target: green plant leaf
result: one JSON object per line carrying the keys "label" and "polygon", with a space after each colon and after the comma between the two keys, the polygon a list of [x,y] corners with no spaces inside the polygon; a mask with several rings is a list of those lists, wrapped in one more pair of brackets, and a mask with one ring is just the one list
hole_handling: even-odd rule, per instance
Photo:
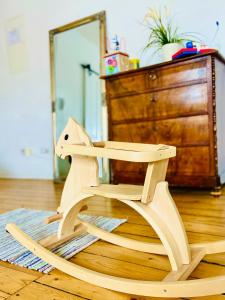
{"label": "green plant leaf", "polygon": [[178,27],[174,26],[172,22],[172,18],[168,16],[168,11],[166,7],[164,7],[164,11],[165,13],[164,15],[160,9],[149,9],[146,20],[147,27],[149,31],[149,35],[147,43],[144,48],[144,50],[153,47],[157,50],[161,49],[165,44],[172,43],[181,43],[185,41],[192,40],[196,42],[198,41],[192,39],[190,34],[180,33],[179,34]]}

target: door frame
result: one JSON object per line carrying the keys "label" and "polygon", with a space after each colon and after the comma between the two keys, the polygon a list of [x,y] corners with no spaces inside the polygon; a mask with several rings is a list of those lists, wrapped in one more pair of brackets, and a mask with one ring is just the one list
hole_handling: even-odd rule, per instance
{"label": "door frame", "polygon": [[[55,154],[56,138],[56,108],[55,110],[56,104],[56,91],[55,68],[55,63],[54,38],[56,34],[61,33],[92,22],[99,20],[100,46],[100,74],[103,74],[104,70],[103,57],[106,52],[107,54],[106,25],[106,11],[102,11],[97,13],[72,22],[53,29],[49,31],[49,39],[50,61],[50,73],[51,95],[51,105],[52,123],[53,145],[53,179],[56,181],[61,181],[61,178],[58,177],[56,172],[57,168],[57,158]],[[105,96],[105,82],[101,79],[101,90],[102,108],[106,105]],[[107,128],[107,120],[103,112],[103,138],[105,139],[109,138],[107,136],[108,129]],[[105,107],[104,112],[107,108]]]}

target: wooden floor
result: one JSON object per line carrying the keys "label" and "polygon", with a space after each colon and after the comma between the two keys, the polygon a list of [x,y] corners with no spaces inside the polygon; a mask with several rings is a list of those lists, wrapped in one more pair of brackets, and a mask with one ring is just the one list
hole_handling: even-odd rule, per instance
{"label": "wooden floor", "polygon": [[[47,275],[14,266],[0,261],[0,299],[37,300],[55,300],[64,299],[73,300],[84,299],[107,300],[137,300],[160,299],[156,298],[142,297],[118,293],[91,285],[71,277],[57,270],[53,271]],[[71,259],[78,264],[92,269],[110,274],[136,279],[151,280],[161,280],[169,270],[169,264],[166,257],[137,252],[119,247],[102,241],[98,241]],[[208,192],[191,192],[185,191],[172,193],[183,218],[190,242],[219,240],[225,238],[225,190],[220,198],[212,198]],[[55,210],[58,205],[62,186],[48,181],[16,180],[0,180],[0,213],[21,207],[48,210]],[[90,201],[89,208],[87,212],[91,214],[118,217],[127,217],[128,221],[115,230],[118,234],[144,241],[158,241],[155,234],[142,218],[137,215],[134,211],[114,200],[95,198]],[[223,254],[206,256],[199,266],[192,274],[191,278],[201,278],[225,274],[225,253]],[[211,297],[195,298],[202,299],[225,300],[225,294]]]}

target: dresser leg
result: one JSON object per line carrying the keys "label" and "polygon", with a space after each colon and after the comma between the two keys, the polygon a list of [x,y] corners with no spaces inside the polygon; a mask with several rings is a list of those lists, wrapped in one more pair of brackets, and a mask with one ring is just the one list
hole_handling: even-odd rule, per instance
{"label": "dresser leg", "polygon": [[221,186],[218,186],[214,188],[210,193],[213,197],[220,197],[222,194],[222,190]]}

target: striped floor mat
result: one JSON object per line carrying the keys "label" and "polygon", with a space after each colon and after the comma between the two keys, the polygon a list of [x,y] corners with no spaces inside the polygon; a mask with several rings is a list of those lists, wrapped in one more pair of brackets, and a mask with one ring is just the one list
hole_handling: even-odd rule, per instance
{"label": "striped floor mat", "polygon": [[[54,212],[33,210],[27,209],[17,209],[0,215],[0,260],[4,261],[24,267],[46,273],[50,272],[53,268],[53,267],[34,255],[29,251],[18,243],[10,234],[5,231],[6,224],[11,223],[15,223],[23,230],[35,240],[40,240],[48,236],[57,232],[59,222],[55,222],[48,225],[44,224],[44,219],[56,213]],[[70,258],[74,255],[98,240],[98,238],[87,233],[83,233],[75,238],[53,249],[52,252],[66,259]],[[111,218],[100,216],[90,216],[81,214],[80,217],[84,220],[94,224],[97,226],[110,232],[111,231],[126,221],[126,219]]]}

